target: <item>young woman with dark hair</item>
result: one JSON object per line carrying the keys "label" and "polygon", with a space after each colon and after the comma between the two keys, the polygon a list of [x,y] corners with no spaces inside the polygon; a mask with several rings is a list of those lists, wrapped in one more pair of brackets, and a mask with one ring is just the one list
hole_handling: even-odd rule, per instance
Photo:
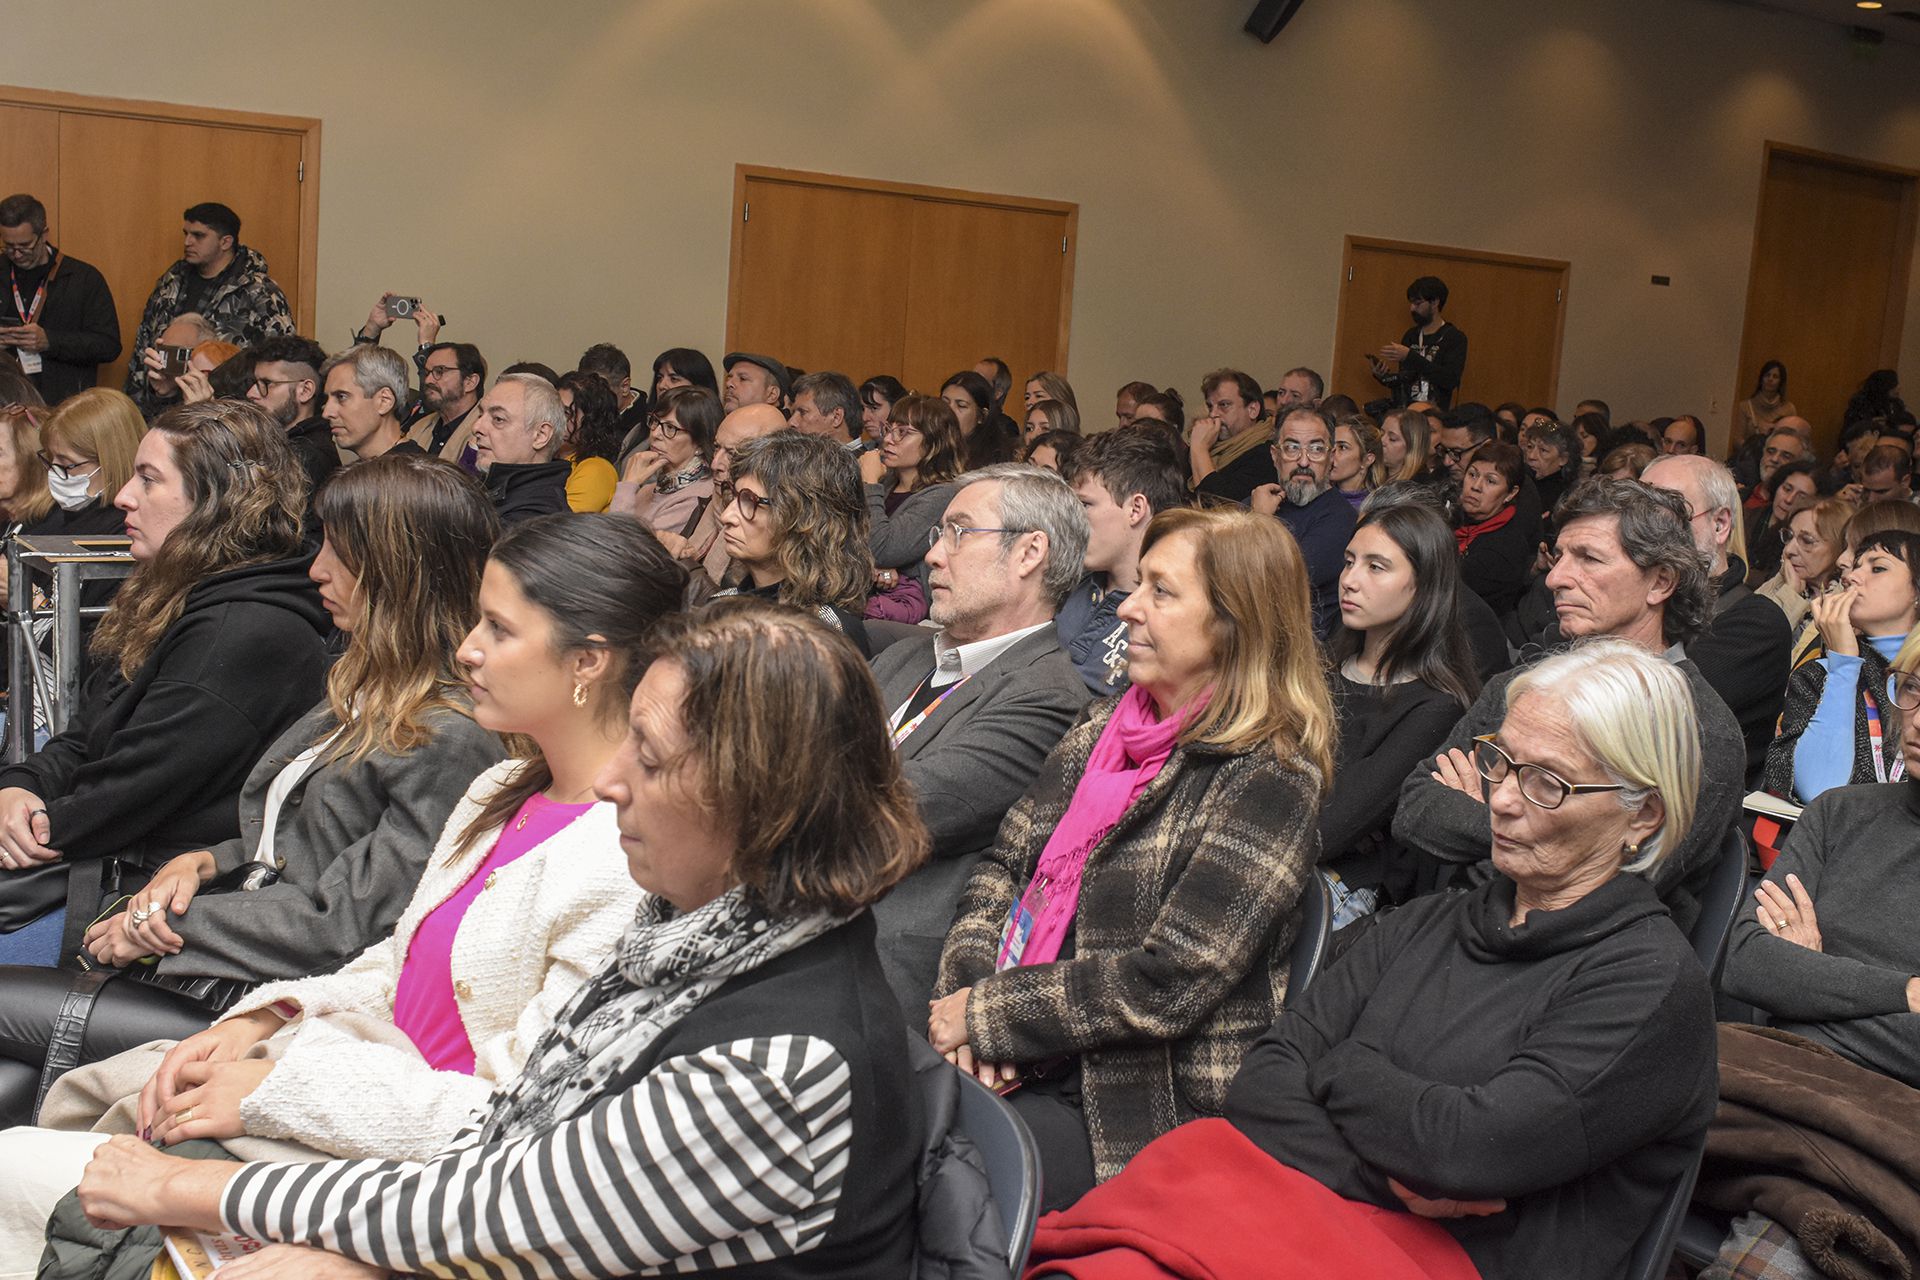
{"label": "young woman with dark hair", "polygon": [[845,447],[823,439],[788,430],[748,441],[732,455],[733,496],[719,516],[723,537],[734,561],[746,575],[724,593],[765,597],[806,610],[847,634],[864,656],[872,654],[862,616],[875,573],[868,543],[868,514],[857,469]]}
{"label": "young woman with dark hair", "polygon": [[[415,889],[436,834],[475,775],[505,755],[498,736],[473,722],[454,653],[472,623],[481,569],[499,526],[491,503],[477,483],[452,463],[395,452],[335,473],[314,503],[323,543],[308,573],[349,646],[328,675],[326,697],[291,726],[254,765],[238,798],[239,836],[176,856],[84,934],[82,949],[96,966],[159,975],[151,982],[116,982],[102,991],[89,1015],[82,1062],[153,1039],[198,1031],[245,985],[332,969],[387,934]],[[48,1036],[72,975],[56,969],[0,968],[0,1123],[22,1123],[29,1114]]]}
{"label": "young woman with dark hair", "polygon": [[862,437],[864,444],[870,448],[879,448],[893,406],[908,394],[906,389],[896,378],[882,374],[868,379],[859,386],[859,395],[862,405]]}
{"label": "young woman with dark hair", "polygon": [[577,513],[605,511],[612,499],[619,478],[614,462],[623,440],[617,399],[605,380],[596,374],[576,370],[561,376],[556,385],[567,421],[555,457],[573,464],[566,485],[569,508]]}
{"label": "young woman with dark hair", "polygon": [[1788,398],[1787,371],[1783,362],[1776,359],[1766,361],[1760,369],[1752,395],[1735,406],[1731,444],[1736,450],[1756,433],[1764,431],[1782,418],[1796,415],[1797,410]]}
{"label": "young woman with dark hair", "polygon": [[678,388],[691,386],[706,390],[719,397],[720,389],[710,361],[701,351],[689,348],[672,348],[659,353],[652,365],[652,381],[649,392],[649,406],[656,404],[662,393]]}
{"label": "young woman with dark hair", "polygon": [[1340,582],[1340,623],[1330,639],[1331,681],[1339,729],[1333,781],[1320,813],[1321,863],[1335,880],[1341,925],[1387,902],[1405,901],[1416,890],[1417,866],[1388,836],[1401,782],[1420,760],[1433,753],[1480,692],[1475,661],[1460,621],[1461,577],[1453,532],[1436,512],[1419,502],[1408,500],[1370,508],[1350,541]]}
{"label": "young woman with dark hair", "polygon": [[917,623],[927,616],[923,559],[929,547],[929,531],[938,523],[954,493],[953,481],[965,468],[965,447],[959,422],[948,402],[939,398],[909,394],[894,404],[880,450],[861,457],[870,521],[870,546],[876,568],[875,594],[868,604],[867,617]]}
{"label": "young woman with dark hair", "polygon": [[990,387],[985,379],[971,369],[952,375],[942,386],[940,396],[954,413],[964,442],[963,454],[967,467],[976,467],[1012,460],[1019,441],[1006,435],[996,424],[993,412]]}
{"label": "young woman with dark hair", "polygon": [[[162,1146],[197,1138],[232,1143],[269,1136],[325,1156],[419,1159],[440,1149],[499,1086],[515,1078],[556,1016],[607,960],[638,904],[611,804],[595,803],[594,781],[621,745],[644,650],[660,621],[678,610],[685,575],[651,535],[625,516],[556,514],[523,521],[497,542],[480,579],[477,622],[456,648],[477,724],[530,741],[532,755],[497,764],[474,778],[446,820],[394,930],[334,970],[255,987],[212,1026],[174,1044],[148,1045],[90,1067],[42,1110],[42,1124],[87,1129],[95,1122],[80,1100],[137,1098],[134,1126]],[[25,1196],[58,1198],[105,1134],[15,1128],[0,1135],[0,1151],[30,1152],[34,1176],[10,1183],[17,1223]]]}
{"label": "young woman with dark hair", "polygon": [[[143,883],[167,859],[238,835],[236,801],[245,777],[266,747],[322,696],[327,618],[305,572],[312,556],[300,547],[307,482],[277,422],[249,403],[215,399],[164,413],[138,445],[132,476],[116,495],[136,565],[91,639],[95,665],[70,724],[40,751],[0,772],[0,960],[53,965],[61,956],[63,927],[74,942],[106,890]],[[85,919],[63,920],[69,901],[87,913]]]}

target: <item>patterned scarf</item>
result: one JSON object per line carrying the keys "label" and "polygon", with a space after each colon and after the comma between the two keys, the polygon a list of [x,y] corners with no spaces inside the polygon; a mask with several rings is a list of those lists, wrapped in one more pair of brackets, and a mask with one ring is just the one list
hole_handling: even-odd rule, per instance
{"label": "patterned scarf", "polygon": [[535,1045],[520,1076],[495,1092],[480,1140],[495,1141],[545,1132],[606,1096],[659,1036],[678,1023],[727,980],[752,971],[843,923],[826,912],[778,922],[750,904],[738,886],[697,910],[680,915],[666,900],[647,894],[618,946],[614,962],[584,986]]}
{"label": "patterned scarf", "polygon": [[660,494],[665,495],[674,493],[700,480],[710,477],[711,471],[705,460],[696,456],[687,468],[677,473],[669,474],[664,470],[655,478],[655,486]]}

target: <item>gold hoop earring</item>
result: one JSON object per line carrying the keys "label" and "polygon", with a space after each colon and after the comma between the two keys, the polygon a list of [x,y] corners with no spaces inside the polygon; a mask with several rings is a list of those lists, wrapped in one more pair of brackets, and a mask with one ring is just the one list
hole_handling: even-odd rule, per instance
{"label": "gold hoop earring", "polygon": [[577,682],[573,685],[572,698],[573,704],[577,707],[585,707],[587,700],[587,693],[585,683]]}

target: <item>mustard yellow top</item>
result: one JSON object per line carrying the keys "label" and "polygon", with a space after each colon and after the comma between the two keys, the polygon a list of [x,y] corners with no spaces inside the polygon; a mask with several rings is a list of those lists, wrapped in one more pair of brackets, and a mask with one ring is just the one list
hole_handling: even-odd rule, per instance
{"label": "mustard yellow top", "polygon": [[567,504],[574,513],[604,512],[613,498],[619,474],[611,462],[596,456],[590,456],[574,462],[566,487]]}

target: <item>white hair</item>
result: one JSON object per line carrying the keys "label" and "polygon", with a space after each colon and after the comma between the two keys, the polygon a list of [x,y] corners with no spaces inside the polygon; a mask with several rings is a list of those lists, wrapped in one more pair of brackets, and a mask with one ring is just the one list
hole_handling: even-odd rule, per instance
{"label": "white hair", "polygon": [[[1057,608],[1084,574],[1084,555],[1091,531],[1085,511],[1071,487],[1053,469],[1020,463],[998,463],[965,472],[953,481],[955,494],[975,483],[996,482],[1000,484],[1000,520],[1007,529],[1022,532],[1038,531],[1048,535],[1048,555],[1041,579],[1053,605]],[[1012,535],[1002,534],[1002,546],[1010,544]]]}
{"label": "white hair", "polygon": [[1634,643],[1611,637],[1596,637],[1541,661],[1521,673],[1507,687],[1507,708],[1527,692],[1557,701],[1565,711],[1565,722],[1577,742],[1598,764],[1612,782],[1627,788],[1615,794],[1624,810],[1636,810],[1651,794],[1659,794],[1665,811],[1661,827],[1641,845],[1639,855],[1621,870],[1649,877],[1664,856],[1684,841],[1694,819],[1702,767],[1697,711],[1687,678],[1672,664]]}

